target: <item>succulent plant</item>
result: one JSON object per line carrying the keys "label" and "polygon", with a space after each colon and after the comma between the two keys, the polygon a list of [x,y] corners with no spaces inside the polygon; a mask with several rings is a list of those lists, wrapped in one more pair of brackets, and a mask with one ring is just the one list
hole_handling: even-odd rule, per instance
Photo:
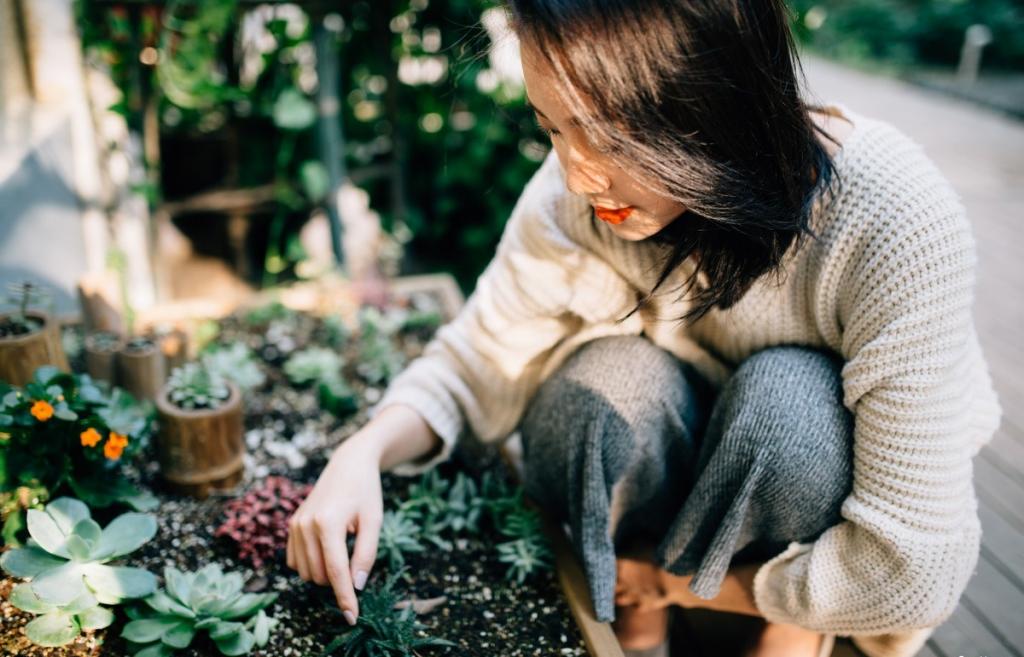
{"label": "succulent plant", "polygon": [[265,561],[274,559],[287,545],[289,519],[311,490],[309,485],[298,485],[284,477],[270,476],[260,485],[239,498],[229,501],[224,508],[226,520],[215,532],[215,536],[227,536],[238,545],[240,559],[247,560],[256,568],[262,567]]}
{"label": "succulent plant", "polygon": [[388,382],[401,370],[405,363],[404,354],[395,347],[391,338],[401,327],[401,318],[383,315],[374,307],[363,307],[359,313],[360,336],[359,343],[359,361],[356,366],[356,370],[368,383],[376,385]]}
{"label": "succulent plant", "polygon": [[393,587],[405,569],[399,569],[390,576],[380,588],[368,588],[360,597],[360,614],[355,625],[333,640],[322,653],[322,657],[337,654],[346,657],[417,657],[420,649],[435,647],[456,647],[454,643],[444,639],[422,636],[423,625],[417,621],[412,605],[399,611],[395,609],[400,597]]}
{"label": "succulent plant", "polygon": [[498,531],[512,540],[497,545],[499,560],[509,564],[507,577],[521,583],[531,574],[550,567],[551,553],[546,537],[543,531],[540,515],[536,510],[525,506],[522,497],[522,488],[513,495],[491,509],[498,509],[498,514],[493,516],[493,522]]}
{"label": "succulent plant", "polygon": [[234,382],[241,390],[247,390],[255,388],[263,384],[265,380],[265,376],[248,347],[238,341],[229,345],[213,347],[204,352],[201,359],[203,364],[208,372]]}
{"label": "succulent plant", "polygon": [[181,408],[186,409],[218,408],[230,395],[230,390],[226,380],[219,374],[208,370],[202,363],[191,362],[176,368],[172,372],[167,383],[169,400]]}
{"label": "succulent plant", "polygon": [[298,385],[316,384],[320,406],[338,416],[344,416],[358,409],[358,398],[344,380],[340,371],[345,361],[336,351],[327,348],[311,347],[293,354],[285,363],[283,368],[286,375],[293,384]]}
{"label": "succulent plant", "polygon": [[240,573],[224,573],[219,565],[211,564],[194,573],[184,573],[169,566],[164,570],[165,588],[158,590],[144,600],[145,606],[131,611],[132,620],[123,628],[122,637],[138,646],[134,657],[165,657],[190,645],[198,632],[205,631],[223,655],[242,655],[267,644],[270,633],[277,625],[277,620],[267,615],[263,610],[276,600],[277,593],[243,593],[244,580]]}
{"label": "succulent plant", "polygon": [[424,547],[419,540],[421,532],[413,517],[406,511],[400,509],[396,511],[389,510],[384,512],[378,539],[378,559],[382,556],[387,557],[390,567],[394,571],[405,564],[405,554],[424,551]]}
{"label": "succulent plant", "polygon": [[91,518],[88,507],[78,499],[61,497],[48,504],[44,511],[28,509],[28,530],[32,539],[27,547],[10,550],[0,557],[0,567],[11,576],[32,579],[28,584],[19,585],[12,594],[12,603],[22,610],[41,615],[26,626],[29,638],[40,645],[61,645],[70,641],[83,629],[97,629],[110,624],[112,613],[99,605],[116,605],[127,599],[145,597],[156,589],[156,578],[143,568],[111,566],[106,563],[134,551],[154,536],[157,527],[154,515],[132,512],[117,517],[103,529]]}

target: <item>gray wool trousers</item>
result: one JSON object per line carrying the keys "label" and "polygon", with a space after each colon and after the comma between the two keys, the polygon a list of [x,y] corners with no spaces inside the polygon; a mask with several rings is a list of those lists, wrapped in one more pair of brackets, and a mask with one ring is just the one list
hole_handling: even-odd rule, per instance
{"label": "gray wool trousers", "polygon": [[527,494],[569,526],[570,537],[584,567],[598,620],[613,621],[617,551],[642,542],[656,546],[655,557],[661,567],[677,575],[692,575],[691,591],[706,599],[716,596],[730,565],[765,560],[783,551],[791,541],[809,542],[841,520],[840,509],[852,486],[852,414],[842,405],[841,358],[831,352],[795,345],[771,346],[747,357],[717,392],[693,367],[639,335],[598,338],[581,346],[539,386],[520,422]]}

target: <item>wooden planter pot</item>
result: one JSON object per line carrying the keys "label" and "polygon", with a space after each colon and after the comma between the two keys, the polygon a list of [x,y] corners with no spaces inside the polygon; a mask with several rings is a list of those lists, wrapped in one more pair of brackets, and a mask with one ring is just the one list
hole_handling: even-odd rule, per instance
{"label": "wooden planter pot", "polygon": [[153,340],[146,338],[135,338],[124,343],[116,354],[116,380],[118,385],[124,388],[138,399],[155,400],[167,380],[166,359],[158,344]]}
{"label": "wooden planter pot", "polygon": [[48,315],[40,312],[27,312],[28,316],[38,321],[41,325],[38,329],[30,333],[23,335],[0,338],[0,380],[19,386],[22,386],[31,381],[35,370],[42,365],[53,365],[65,372],[69,371],[69,365],[63,350],[58,322]]}
{"label": "wooden planter pot", "polygon": [[105,331],[98,331],[87,335],[84,340],[83,348],[85,353],[86,370],[92,379],[109,382],[112,384],[116,383],[117,370],[116,365],[117,354],[121,349],[124,343],[123,338],[116,333]]}
{"label": "wooden planter pot", "polygon": [[155,400],[159,415],[160,429],[157,444],[158,458],[163,477],[175,492],[203,499],[213,491],[233,489],[241,480],[243,475],[243,457],[245,452],[241,392],[234,384],[229,384],[230,397],[217,409],[188,410],[179,408],[169,400],[167,387],[162,388]]}

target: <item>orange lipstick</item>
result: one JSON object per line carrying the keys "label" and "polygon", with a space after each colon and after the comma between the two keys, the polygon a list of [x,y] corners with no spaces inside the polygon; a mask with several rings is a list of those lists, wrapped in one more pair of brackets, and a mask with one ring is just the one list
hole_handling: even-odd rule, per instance
{"label": "orange lipstick", "polygon": [[630,206],[618,209],[610,209],[598,207],[594,207],[594,212],[598,218],[608,223],[615,225],[622,224],[632,213],[634,208]]}

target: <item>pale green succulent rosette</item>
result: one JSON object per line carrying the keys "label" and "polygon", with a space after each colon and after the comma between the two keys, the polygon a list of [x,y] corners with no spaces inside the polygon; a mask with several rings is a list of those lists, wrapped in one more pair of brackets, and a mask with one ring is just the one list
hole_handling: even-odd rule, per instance
{"label": "pale green succulent rosette", "polygon": [[102,529],[91,517],[88,507],[77,499],[61,497],[48,504],[43,511],[31,509],[27,513],[27,523],[30,539],[27,546],[6,552],[0,559],[0,567],[11,576],[31,579],[28,583],[20,584],[12,591],[11,603],[21,610],[39,615],[25,627],[28,638],[40,646],[59,646],[70,642],[84,630],[102,629],[113,621],[113,613],[102,605],[117,605],[128,599],[146,597],[156,589],[156,577],[142,568],[106,565],[110,561],[132,552],[155,536],[157,526],[155,517],[150,514],[132,512],[121,515]]}

